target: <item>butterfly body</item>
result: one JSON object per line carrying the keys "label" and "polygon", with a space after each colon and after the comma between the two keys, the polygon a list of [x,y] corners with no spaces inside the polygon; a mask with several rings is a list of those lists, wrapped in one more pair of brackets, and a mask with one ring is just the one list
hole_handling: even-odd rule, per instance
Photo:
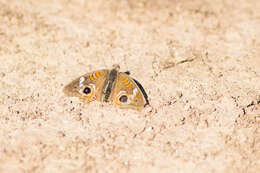
{"label": "butterfly body", "polygon": [[88,73],[76,79],[63,88],[64,93],[69,96],[77,97],[81,100],[86,103],[90,103],[90,102],[95,100],[103,102],[109,102],[113,103],[121,108],[127,108],[141,110],[147,105],[149,104],[146,93],[142,87],[135,79],[131,78],[128,74],[123,72],[119,72],[119,66],[115,64],[111,70],[101,70]]}

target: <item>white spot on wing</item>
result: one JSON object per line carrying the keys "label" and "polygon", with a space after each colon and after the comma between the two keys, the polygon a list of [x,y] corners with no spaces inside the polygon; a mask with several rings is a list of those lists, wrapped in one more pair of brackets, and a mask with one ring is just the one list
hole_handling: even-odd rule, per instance
{"label": "white spot on wing", "polygon": [[85,77],[81,76],[83,77],[80,77],[79,84],[80,87],[84,86],[83,85],[84,80],[85,82]]}
{"label": "white spot on wing", "polygon": [[134,94],[130,95],[130,97],[132,100],[136,95],[138,91],[136,87],[133,91],[133,93]]}
{"label": "white spot on wing", "polygon": [[89,83],[90,87],[91,85],[95,92],[96,86],[94,84],[90,84]]}

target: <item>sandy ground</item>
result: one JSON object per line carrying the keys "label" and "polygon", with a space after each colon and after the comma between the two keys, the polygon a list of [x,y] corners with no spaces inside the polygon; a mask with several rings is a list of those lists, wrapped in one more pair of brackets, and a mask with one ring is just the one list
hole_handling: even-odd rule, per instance
{"label": "sandy ground", "polygon": [[[260,0],[231,0],[227,1],[213,0],[204,1],[146,0],[73,0],[0,0],[0,171],[1,172],[151,172],[254,173],[260,170]],[[119,109],[107,104],[96,102],[87,105],[82,103],[76,98],[68,98],[63,94],[62,87],[80,75],[97,69],[110,68],[116,63],[120,65],[122,71],[129,71],[143,86],[148,94],[152,108],[151,112],[140,112]]]}

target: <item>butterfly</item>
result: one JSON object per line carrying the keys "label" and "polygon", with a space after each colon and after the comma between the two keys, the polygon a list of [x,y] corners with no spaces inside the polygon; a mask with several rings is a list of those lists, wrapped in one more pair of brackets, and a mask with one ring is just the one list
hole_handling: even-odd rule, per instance
{"label": "butterfly", "polygon": [[120,66],[115,64],[111,70],[105,69],[91,72],[79,77],[64,87],[63,92],[68,96],[73,97],[77,97],[85,103],[89,103],[96,100],[102,102],[109,102],[121,108],[126,108],[138,110],[141,110],[149,104],[148,97],[145,91],[140,83],[136,80],[129,76],[131,74],[128,72],[119,72]]}

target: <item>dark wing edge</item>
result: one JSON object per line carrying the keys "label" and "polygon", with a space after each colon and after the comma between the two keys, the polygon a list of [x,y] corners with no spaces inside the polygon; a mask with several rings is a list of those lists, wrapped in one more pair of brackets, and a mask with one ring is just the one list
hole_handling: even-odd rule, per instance
{"label": "dark wing edge", "polygon": [[148,98],[148,96],[143,87],[137,80],[132,78],[141,91],[144,97],[146,102],[144,106],[144,107],[148,105],[150,105]]}

